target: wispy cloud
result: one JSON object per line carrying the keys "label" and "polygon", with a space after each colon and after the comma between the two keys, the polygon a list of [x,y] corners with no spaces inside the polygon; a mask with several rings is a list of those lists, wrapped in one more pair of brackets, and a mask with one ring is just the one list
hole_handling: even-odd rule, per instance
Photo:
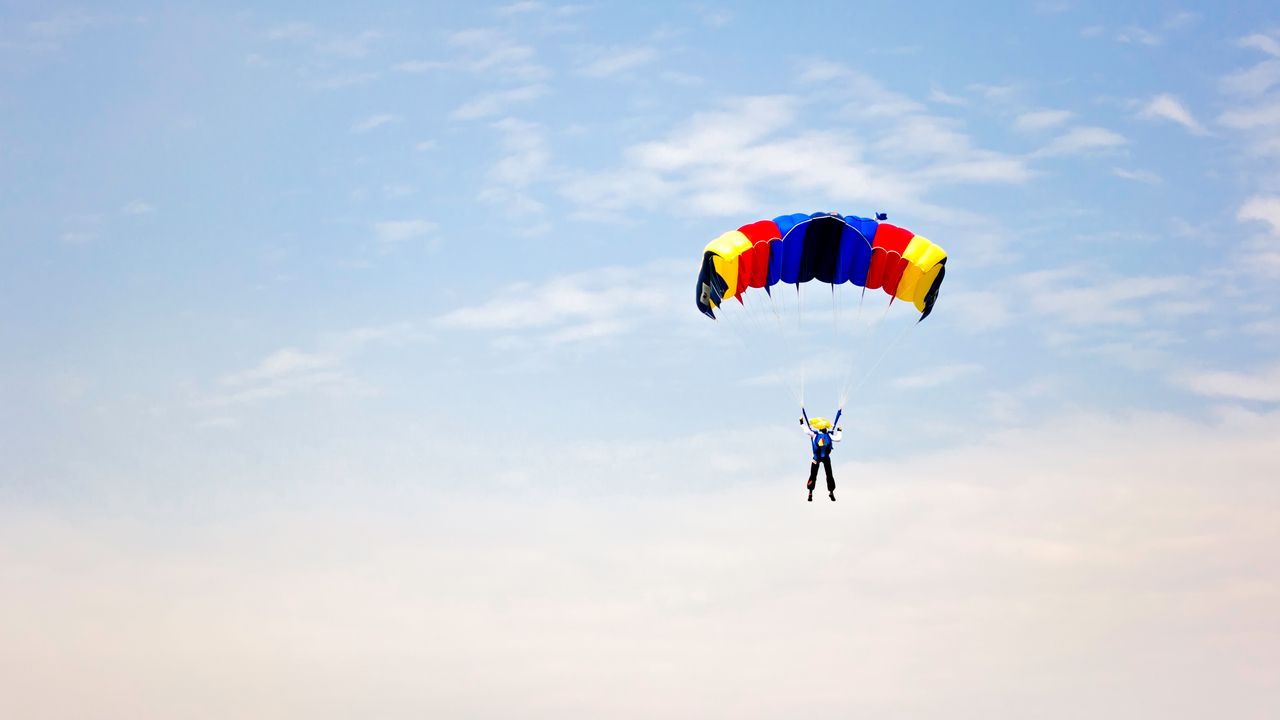
{"label": "wispy cloud", "polygon": [[413,60],[399,62],[392,66],[392,69],[398,72],[409,74],[422,74],[446,69],[450,67],[450,63],[443,61]]}
{"label": "wispy cloud", "polygon": [[127,215],[145,215],[155,213],[155,208],[150,204],[141,200],[135,200],[130,202],[121,208],[121,213]]}
{"label": "wispy cloud", "polygon": [[1116,41],[1122,44],[1134,44],[1152,47],[1162,45],[1166,42],[1167,36],[1189,28],[1199,21],[1199,14],[1187,11],[1177,11],[1168,15],[1154,27],[1129,26],[1118,32],[1115,37]]}
{"label": "wispy cloud", "polygon": [[1242,38],[1236,44],[1243,48],[1251,48],[1276,57],[1280,57],[1280,42],[1275,37],[1260,33],[1255,33]]}
{"label": "wispy cloud", "polygon": [[1085,326],[1136,325],[1162,313],[1169,302],[1181,300],[1192,294],[1189,289],[1196,286],[1189,278],[1177,276],[1096,277],[1079,269],[1031,272],[1014,281],[1025,290],[1030,309],[1037,314],[1048,316],[1068,325]]}
{"label": "wispy cloud", "polygon": [[435,322],[440,328],[459,330],[527,334],[549,345],[576,343],[610,337],[628,332],[639,324],[672,311],[673,289],[683,280],[687,268],[677,263],[662,262],[650,264],[643,268],[611,267],[556,277],[540,284],[520,283],[498,290],[488,302],[454,310],[439,317]]}
{"label": "wispy cloud", "polygon": [[535,0],[520,0],[520,1],[501,6],[496,11],[499,15],[506,16],[511,16],[524,14],[541,11],[546,9],[546,5],[542,2]]}
{"label": "wispy cloud", "polygon": [[1033,6],[1036,13],[1044,15],[1055,15],[1065,13],[1074,9],[1074,3],[1067,0],[1038,0]]}
{"label": "wispy cloud", "polygon": [[537,54],[535,47],[513,40],[505,31],[492,28],[479,28],[456,32],[448,38],[448,44],[462,54],[451,64],[466,71],[505,80],[528,83],[539,82],[547,78],[550,71],[536,60]]}
{"label": "wispy cloud", "polygon": [[453,111],[452,117],[461,120],[474,120],[501,114],[513,105],[532,102],[547,94],[549,88],[543,84],[531,84],[518,87],[486,93],[471,99]]}
{"label": "wispy cloud", "polygon": [[1059,136],[1032,155],[1038,157],[1046,157],[1087,154],[1116,149],[1128,143],[1127,138],[1109,129],[1098,127],[1076,127]]}
{"label": "wispy cloud", "polygon": [[[226,409],[290,397],[331,397],[358,398],[377,394],[377,388],[352,374],[347,365],[356,356],[376,345],[397,345],[419,337],[416,329],[407,323],[363,327],[322,335],[315,351],[304,351],[289,346],[270,353],[252,367],[222,375],[216,382],[215,389],[195,402],[197,408]],[[234,422],[234,418],[220,416],[215,420]]]}
{"label": "wispy cloud", "polygon": [[950,94],[936,87],[931,89],[929,96],[929,101],[939,104],[955,106],[964,106],[968,104],[968,101],[961,97]]}
{"label": "wispy cloud", "polygon": [[[929,205],[922,196],[932,188],[950,184],[1024,182],[1033,174],[1022,158],[980,148],[957,121],[928,114],[922,104],[881,87],[875,81],[838,64],[815,60],[801,68],[801,83],[815,86],[812,95],[756,96],[726,100],[715,109],[698,112],[662,137],[626,148],[622,165],[614,170],[569,175],[561,188],[584,212],[606,214],[626,207],[653,206],[678,198],[683,211],[707,215],[733,215],[760,208],[760,197],[801,196],[830,203],[921,209]],[[847,102],[829,127],[802,127],[798,121],[811,102],[828,105]],[[873,104],[859,101],[864,95],[877,98]]]}
{"label": "wispy cloud", "polygon": [[1194,134],[1205,134],[1205,130],[1180,100],[1169,94],[1161,94],[1156,96],[1144,105],[1140,113],[1140,117],[1163,119],[1168,120],[1182,126]]}
{"label": "wispy cloud", "polygon": [[481,198],[503,205],[511,212],[537,214],[543,210],[543,204],[530,195],[530,188],[537,182],[543,179],[549,167],[551,156],[543,128],[539,125],[511,118],[507,118],[492,124],[501,133],[503,155],[488,173],[486,186],[481,191]]}
{"label": "wispy cloud", "polygon": [[272,40],[304,44],[316,53],[350,59],[365,58],[371,51],[372,45],[388,37],[385,33],[374,30],[366,30],[352,33],[336,32],[320,28],[308,22],[292,22],[276,26],[267,32],[267,37]]}
{"label": "wispy cloud", "polygon": [[1273,278],[1280,276],[1280,196],[1259,195],[1249,198],[1241,207],[1237,213],[1237,219],[1242,222],[1257,222],[1265,224],[1268,230],[1265,234],[1247,239],[1237,250],[1238,259],[1254,273],[1263,272]]}
{"label": "wispy cloud", "polygon": [[1237,213],[1237,219],[1241,221],[1260,221],[1269,226],[1271,232],[1280,238],[1280,196],[1256,196],[1247,200]]}
{"label": "wispy cloud", "polygon": [[1219,118],[1220,123],[1232,129],[1245,130],[1254,130],[1262,128],[1269,128],[1280,125],[1280,98],[1265,104],[1247,107],[1232,108],[1222,113]]}
{"label": "wispy cloud", "polygon": [[219,381],[220,390],[201,404],[213,407],[241,405],[297,394],[346,395],[367,391],[366,387],[352,378],[340,367],[340,361],[334,356],[302,352],[291,348],[284,348],[270,354],[252,368],[224,375]]}
{"label": "wispy cloud", "polygon": [[351,126],[350,131],[355,134],[362,134],[390,124],[402,122],[404,118],[400,115],[383,113],[385,114],[377,114],[366,117],[357,121]]}
{"label": "wispy cloud", "polygon": [[659,55],[654,47],[612,47],[598,49],[590,53],[593,57],[582,65],[579,70],[580,74],[594,78],[605,78],[623,74],[652,63]]}
{"label": "wispy cloud", "polygon": [[955,326],[963,331],[981,333],[1006,327],[1015,320],[1015,315],[1009,305],[1009,299],[1005,293],[992,291],[961,291],[947,294],[944,308],[939,307],[941,311],[954,318]]}
{"label": "wispy cloud", "polygon": [[1111,170],[1114,175],[1123,179],[1154,185],[1160,184],[1164,181],[1158,174],[1144,170],[1133,170],[1116,167]]}
{"label": "wispy cloud", "polygon": [[1253,372],[1233,371],[1204,371],[1183,374],[1175,377],[1175,381],[1197,394],[1213,397],[1276,403],[1280,401],[1280,363]]}
{"label": "wispy cloud", "polygon": [[375,223],[373,227],[377,238],[380,242],[389,244],[400,243],[424,237],[435,231],[438,227],[436,223],[420,219],[412,219],[410,220],[392,220]]}
{"label": "wispy cloud", "polygon": [[[131,499],[126,513],[99,512],[93,519],[7,506],[0,541],[6,562],[23,570],[0,594],[0,612],[14,625],[42,630],[10,634],[6,659],[58,652],[57,673],[43,663],[12,663],[7,701],[17,707],[54,707],[63,718],[183,705],[189,677],[215,678],[219,688],[255,687],[270,676],[272,693],[209,692],[201,701],[210,717],[271,717],[281,707],[334,703],[348,716],[428,716],[441,706],[467,717],[563,717],[566,704],[588,717],[650,717],[673,705],[694,710],[669,716],[768,717],[776,707],[798,717],[864,716],[973,717],[1096,682],[1085,708],[1134,707],[1132,715],[1196,717],[1205,706],[1236,718],[1260,718],[1274,696],[1277,502],[1276,414],[1236,412],[1194,421],[1118,408],[1087,415],[1035,417],[1024,427],[938,453],[925,444],[902,456],[874,462],[849,449],[836,463],[841,502],[806,513],[796,472],[798,431],[744,428],[647,443],[610,431],[607,443],[520,443],[511,429],[490,449],[435,432],[397,433],[379,445],[351,440],[308,448],[261,445],[262,462],[211,450],[186,466],[193,484],[216,485],[216,521],[188,522],[200,496],[146,463],[111,491]],[[834,600],[857,633],[855,658],[871,658],[850,674],[850,641],[826,627],[795,623],[787,632],[742,633],[832,612]],[[1009,678],[1008,671],[1030,662],[1053,669]],[[372,657],[413,658],[367,672]],[[633,697],[636,677],[644,677],[654,699]],[[554,664],[528,661],[549,646],[557,649]],[[198,652],[173,652],[174,629]],[[794,673],[797,654],[812,661],[813,672]],[[491,455],[481,483],[474,458]],[[67,683],[85,686],[85,693],[57,693]],[[433,668],[434,682],[421,683],[422,666]],[[110,689],[138,685],[124,700]],[[128,662],[103,662],[128,648]],[[1233,690],[1206,699],[1206,687]],[[93,622],[106,607],[113,622]]]}
{"label": "wispy cloud", "polygon": [[955,364],[936,367],[917,374],[900,377],[891,381],[894,386],[902,388],[917,389],[927,389],[942,386],[964,377],[978,373],[982,370],[981,366],[974,364]]}
{"label": "wispy cloud", "polygon": [[1033,132],[1047,130],[1062,125],[1074,117],[1074,113],[1064,110],[1040,110],[1020,114],[1015,118],[1014,125],[1015,129],[1026,132]]}
{"label": "wispy cloud", "polygon": [[1249,68],[1232,73],[1222,79],[1221,84],[1223,91],[1229,94],[1246,97],[1255,97],[1263,95],[1280,82],[1280,59],[1270,59],[1261,62]]}

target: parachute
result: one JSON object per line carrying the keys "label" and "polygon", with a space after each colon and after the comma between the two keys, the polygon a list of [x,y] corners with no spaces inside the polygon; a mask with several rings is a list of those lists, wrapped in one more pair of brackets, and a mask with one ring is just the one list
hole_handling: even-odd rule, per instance
{"label": "parachute", "polygon": [[[815,352],[806,341],[818,335],[825,342],[851,329],[840,317],[840,298],[856,289],[859,323],[868,291],[882,291],[888,298],[884,318],[894,303],[915,308],[913,327],[933,312],[945,274],[947,255],[943,249],[923,236],[889,223],[882,213],[872,219],[829,212],[793,214],[752,222],[718,236],[705,247],[695,293],[697,308],[716,321],[736,314],[728,310],[735,305],[764,340],[751,349],[765,355],[781,346],[800,354],[801,364],[829,356],[829,351]],[[805,335],[800,319],[803,310],[802,289],[808,285],[829,286],[832,299],[831,327]],[[871,367],[873,371],[893,344],[868,342],[848,343],[841,349],[854,351],[853,366],[859,365],[857,355],[869,347],[879,347],[882,352]],[[838,400],[842,410],[851,389],[854,370],[852,366]],[[779,282],[795,286],[794,300],[783,297],[792,293],[776,293]],[[804,371],[801,367],[798,398],[803,406]],[[779,330],[793,327],[791,337],[779,338]],[[769,314],[778,318],[776,325],[766,319]]]}
{"label": "parachute", "polygon": [[716,310],[726,298],[738,298],[750,288],[763,288],[767,292],[779,282],[798,284],[814,281],[836,285],[846,283],[870,290],[882,289],[893,298],[913,303],[923,319],[932,312],[945,273],[946,253],[931,241],[887,222],[831,213],[782,215],[772,220],[761,220],[722,234],[706,246],[698,281],[697,308],[714,319]]}

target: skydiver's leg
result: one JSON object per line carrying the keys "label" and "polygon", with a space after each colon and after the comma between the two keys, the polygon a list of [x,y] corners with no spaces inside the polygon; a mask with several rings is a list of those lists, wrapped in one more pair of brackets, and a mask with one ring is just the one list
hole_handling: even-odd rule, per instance
{"label": "skydiver's leg", "polygon": [[818,460],[812,460],[809,477],[806,485],[809,492],[808,500],[812,501],[812,494],[816,484],[818,469]]}
{"label": "skydiver's leg", "polygon": [[[835,500],[834,495],[835,483],[830,458],[829,456],[823,459],[823,465],[825,472],[827,485],[830,497],[833,501]],[[816,474],[816,467],[815,469],[815,476]]]}

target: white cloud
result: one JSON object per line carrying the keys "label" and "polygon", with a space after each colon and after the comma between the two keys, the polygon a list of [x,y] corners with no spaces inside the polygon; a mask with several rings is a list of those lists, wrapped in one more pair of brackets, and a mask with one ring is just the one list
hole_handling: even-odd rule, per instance
{"label": "white cloud", "polygon": [[946,294],[945,300],[940,302],[934,313],[947,315],[958,329],[969,332],[982,332],[999,329],[1007,326],[1013,321],[1014,315],[1008,305],[1008,299],[1005,293],[992,291],[963,291]]}
{"label": "white cloud", "polygon": [[266,381],[272,381],[293,375],[331,368],[335,363],[333,359],[322,355],[305,353],[288,348],[273,352],[253,368],[224,376],[221,381],[225,386],[236,387]]}
{"label": "white cloud", "polygon": [[420,238],[428,235],[436,230],[438,226],[432,222],[420,219],[411,219],[409,220],[389,220],[375,223],[373,227],[378,240],[384,243],[399,243]]}
{"label": "white cloud", "polygon": [[1074,9],[1074,3],[1066,0],[1038,0],[1034,5],[1035,11],[1039,14],[1052,15],[1065,13]]}
{"label": "white cloud", "polygon": [[[269,354],[251,368],[225,374],[217,380],[216,389],[194,402],[195,407],[203,410],[214,409],[223,412],[230,407],[250,405],[287,397],[364,397],[376,394],[376,388],[352,375],[347,366],[350,360],[374,344],[398,345],[418,337],[418,331],[407,322],[386,325],[362,327],[320,336],[319,349],[313,352],[302,351],[295,348],[282,348]],[[235,420],[224,415],[213,418],[219,425],[229,418],[234,425]]]}
{"label": "white cloud", "polygon": [[61,241],[67,244],[74,245],[80,245],[87,244],[96,240],[98,236],[96,232],[85,230],[70,230],[62,233],[60,237]]}
{"label": "white cloud", "polygon": [[1221,82],[1223,91],[1231,94],[1249,97],[1255,97],[1263,95],[1280,82],[1280,59],[1263,61],[1250,68],[1233,73],[1225,77]]}
{"label": "white cloud", "polygon": [[732,11],[725,7],[721,6],[718,7],[705,5],[699,5],[694,8],[702,20],[704,25],[712,29],[720,29],[729,25],[732,21],[734,17]]}
{"label": "white cloud", "polygon": [[1240,209],[1237,214],[1237,219],[1241,221],[1260,221],[1265,223],[1269,226],[1273,234],[1280,236],[1280,196],[1256,196],[1249,199]]}
{"label": "white cloud", "polygon": [[497,8],[497,14],[507,16],[524,14],[541,11],[546,8],[545,4],[536,0],[520,0]]}
{"label": "white cloud", "polygon": [[1064,110],[1041,110],[1023,113],[1017,116],[1014,123],[1015,130],[1024,131],[1040,131],[1050,129],[1061,125],[1074,117],[1074,113]]}
{"label": "white cloud", "polygon": [[981,366],[973,364],[955,364],[936,367],[917,374],[897,378],[891,381],[892,385],[902,388],[915,389],[927,389],[939,387],[953,382],[961,378],[978,373],[982,370]]}
{"label": "white cloud", "polygon": [[1136,325],[1150,322],[1154,318],[1168,318],[1168,313],[1161,312],[1162,303],[1181,300],[1194,295],[1196,284],[1189,278],[1177,276],[1098,276],[1080,269],[1060,269],[1027,273],[1013,280],[1025,295],[1030,312],[1054,318],[1063,324],[1081,326]]}
{"label": "white cloud", "polygon": [[583,65],[578,72],[585,76],[595,78],[603,78],[610,77],[628,72],[652,63],[658,56],[657,49],[650,47],[636,47],[632,48],[615,47],[598,50],[594,52],[595,57]]}
{"label": "white cloud", "polygon": [[1075,127],[1052,141],[1032,155],[1036,157],[1045,157],[1086,154],[1101,151],[1112,150],[1128,143],[1127,139],[1113,131],[1098,127]]}
{"label": "white cloud", "polygon": [[134,200],[122,207],[120,212],[126,215],[145,215],[155,213],[155,208],[148,203],[140,200]]}
{"label": "white cloud", "polygon": [[1149,171],[1143,170],[1131,170],[1117,167],[1112,169],[1113,174],[1123,179],[1150,184],[1160,184],[1164,181],[1159,175]]}
{"label": "white cloud", "polygon": [[387,35],[377,31],[368,30],[349,35],[334,34],[321,40],[315,48],[320,52],[350,58],[362,58],[369,54],[371,46],[376,42],[387,37]]}
{"label": "white cloud", "polygon": [[344,33],[325,30],[306,22],[291,22],[276,27],[267,32],[267,38],[272,40],[307,44],[313,52],[348,59],[359,59],[367,56],[375,43],[388,37],[384,32],[368,30],[352,33]]}
{"label": "white cloud", "polygon": [[1280,57],[1280,43],[1273,37],[1259,33],[1255,33],[1240,39],[1237,44],[1241,47],[1246,48],[1252,48],[1273,56]]}
{"label": "white cloud", "polygon": [[545,95],[548,91],[547,86],[542,84],[532,84],[483,94],[465,103],[453,111],[452,118],[463,120],[472,120],[497,115],[506,111],[511,105],[531,102]]}
{"label": "white cloud", "polygon": [[1166,16],[1155,30],[1131,25],[1116,34],[1116,41],[1125,44],[1135,44],[1147,46],[1158,46],[1164,43],[1167,35],[1189,28],[1199,20],[1199,16],[1195,13],[1187,11],[1176,11]]}
{"label": "white cloud", "polygon": [[341,368],[339,359],[329,355],[301,352],[290,347],[273,352],[252,368],[223,376],[219,381],[219,391],[197,404],[201,407],[220,408],[230,406],[251,404],[292,395],[352,395],[368,392],[367,388],[353,379]]}
{"label": "white cloud", "polygon": [[924,111],[924,105],[902,94],[890,90],[873,78],[842,64],[820,59],[806,61],[801,67],[798,79],[801,84],[819,86],[819,96],[822,90],[829,90],[828,97],[846,98],[850,105],[847,111],[863,117],[897,117],[911,113]]}
{"label": "white cloud", "polygon": [[1156,118],[1168,120],[1180,125],[1195,134],[1204,134],[1205,130],[1194,118],[1184,105],[1175,97],[1169,94],[1160,94],[1151,99],[1141,110],[1140,115],[1146,118]]}
{"label": "white cloud", "polygon": [[409,74],[422,74],[438,70],[447,69],[451,64],[441,61],[410,60],[412,61],[403,61],[394,65],[393,69],[399,72]]}
{"label": "white cloud", "polygon": [[1253,221],[1267,224],[1269,231],[1267,235],[1250,239],[1243,246],[1238,257],[1255,271],[1260,270],[1272,276],[1280,276],[1280,196],[1253,196],[1237,211],[1237,220],[1242,222]]}
{"label": "white cloud", "polygon": [[1125,44],[1136,44],[1148,46],[1155,46],[1160,45],[1163,41],[1161,37],[1155,33],[1147,29],[1135,26],[1131,26],[1117,33],[1115,40],[1120,43]]}
{"label": "white cloud", "polygon": [[470,72],[503,80],[522,82],[527,84],[542,81],[549,75],[549,71],[536,60],[537,53],[534,47],[514,41],[503,31],[490,28],[480,28],[457,32],[449,37],[448,44],[463,53],[454,63],[458,67]]}
{"label": "white cloud", "polygon": [[395,114],[375,114],[357,121],[351,126],[350,131],[355,134],[362,134],[387,125],[403,121],[403,117]]}
{"label": "white cloud", "polygon": [[[888,91],[869,93],[878,98],[874,104],[858,103],[858,94],[879,87],[875,82],[839,65],[819,61],[808,63],[801,72],[806,84],[815,86],[809,96],[758,96],[726,100],[715,110],[696,113],[662,138],[627,147],[623,164],[612,170],[571,174],[563,181],[562,192],[579,206],[581,214],[604,216],[628,207],[655,207],[674,201],[683,212],[712,216],[735,215],[759,210],[763,197],[783,199],[794,196],[839,205],[860,204],[957,217],[963,212],[932,207],[921,196],[934,186],[980,182],[1011,183],[1026,181],[1032,173],[1021,158],[978,148],[957,121],[925,114],[922,105]],[[812,103],[846,103],[830,129],[804,129],[797,121]]]}
{"label": "white cloud", "polygon": [[935,103],[956,106],[966,106],[968,103],[964,98],[949,94],[939,88],[933,87],[929,95],[929,100]]}
{"label": "white cloud", "polygon": [[968,86],[969,89],[979,94],[985,99],[990,102],[1004,102],[1012,99],[1017,92],[1017,88],[1013,85],[980,83],[975,83]]}
{"label": "white cloud", "polygon": [[104,22],[104,18],[92,15],[80,10],[62,11],[55,15],[38,20],[29,21],[26,25],[26,30],[28,35],[39,38],[53,40],[68,39],[83,32],[87,29]]}
{"label": "white cloud", "polygon": [[[37,707],[49,718],[179,716],[195,702],[208,717],[509,717],[706,718],[846,717],[991,718],[1006,708],[1042,704],[1045,718],[1264,718],[1272,704],[1280,647],[1274,617],[1280,597],[1278,415],[1234,411],[1201,422],[1119,408],[1106,413],[1036,418],[1019,431],[993,434],[958,448],[868,461],[849,427],[836,461],[839,502],[804,503],[801,436],[793,427],[723,431],[664,441],[525,443],[506,436],[477,468],[478,449],[431,432],[396,434],[387,443],[271,448],[264,461],[227,460],[217,446],[170,464],[137,463],[130,478],[107,485],[129,505],[90,516],[5,503],[0,541],[0,612],[10,630],[0,650],[10,707]],[[217,490],[200,510],[171,467]]]}
{"label": "white cloud", "polygon": [[438,318],[436,324],[442,328],[503,333],[528,333],[551,345],[595,339],[629,332],[639,324],[672,312],[675,285],[687,277],[687,267],[681,263],[660,262],[637,268],[612,267],[557,277],[540,284],[518,283],[499,290],[487,302],[454,310]]}
{"label": "white cloud", "polygon": [[1176,381],[1197,394],[1213,397],[1276,403],[1280,401],[1280,363],[1254,372],[1226,371],[1208,371],[1189,373],[1177,377]]}
{"label": "white cloud", "polygon": [[1265,128],[1272,128],[1280,124],[1280,100],[1274,100],[1257,106],[1232,108],[1222,113],[1219,117],[1219,122],[1224,125],[1233,129],[1244,130],[1255,130]]}
{"label": "white cloud", "polygon": [[545,132],[541,126],[512,118],[507,118],[492,124],[502,135],[503,155],[486,176],[486,185],[481,192],[482,199],[505,205],[509,211],[520,213],[540,213],[544,206],[530,194],[531,186],[545,178],[550,164],[551,154],[545,138]]}

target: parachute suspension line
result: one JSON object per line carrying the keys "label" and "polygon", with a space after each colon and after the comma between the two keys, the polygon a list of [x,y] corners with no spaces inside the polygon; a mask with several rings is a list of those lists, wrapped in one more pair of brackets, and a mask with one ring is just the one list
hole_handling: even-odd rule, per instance
{"label": "parachute suspension line", "polygon": [[[842,410],[845,406],[850,394],[850,390],[859,369],[859,354],[855,353],[850,362],[841,384],[841,390],[839,406]],[[865,331],[864,344],[868,350],[875,339],[879,336],[881,328],[885,325],[892,302],[886,305],[885,310],[878,320],[870,324]],[[863,287],[860,294],[858,314],[858,326],[862,327],[861,317],[862,318],[867,288]],[[886,353],[887,349],[882,351],[881,360]],[[879,359],[875,362],[878,366]],[[859,381],[859,387],[863,384]]]}
{"label": "parachute suspension line", "polygon": [[[777,350],[776,344],[768,343],[762,353],[766,358],[767,365],[773,368],[778,383],[785,386],[792,397],[799,401],[802,391],[797,387],[793,375],[787,372],[785,356]],[[744,295],[743,298],[754,298],[748,300],[748,305],[756,327],[761,337],[767,337],[770,323],[768,315],[771,311],[775,316],[775,321],[781,326],[781,321],[773,305],[772,294],[769,295],[769,308],[765,307],[764,301],[756,294]]]}
{"label": "parachute suspension line", "polygon": [[[735,317],[732,322],[725,322],[735,328],[737,337],[745,354],[758,354],[757,343],[753,343],[748,340],[749,333],[757,339],[768,336],[767,318],[763,317],[763,305],[752,301],[752,295],[744,294],[740,298],[740,308],[726,311],[722,308],[722,316],[736,315],[740,312],[745,317],[741,318]],[[785,371],[785,365],[774,355],[768,365],[775,367],[774,380],[785,388],[792,397],[801,403],[802,388],[798,388]]]}
{"label": "parachute suspension line", "polygon": [[802,409],[804,408],[805,404],[805,366],[801,363],[800,370],[800,394],[799,398]]}
{"label": "parachute suspension line", "polygon": [[871,376],[889,353],[907,333],[919,323],[917,321],[909,324],[902,328],[884,348],[879,355],[876,360],[855,386],[843,393],[840,404],[842,408],[850,395],[857,392],[862,386]]}
{"label": "parachute suspension line", "polygon": [[[797,400],[798,404],[803,405],[803,397],[804,391],[803,380],[797,385],[793,379],[795,375],[788,371],[788,367],[798,351],[799,343],[784,342],[780,343],[787,349],[781,353],[773,352],[773,363],[777,368],[777,375],[779,383],[786,386],[793,398]],[[778,307],[779,300],[771,290],[767,294],[770,309],[774,317],[779,336],[784,338],[788,328]],[[797,298],[799,290],[797,286]],[[784,306],[783,311],[788,310]]]}
{"label": "parachute suspension line", "polygon": [[833,335],[837,340],[839,337],[839,309],[836,294],[836,287],[835,283],[830,283],[833,313]]}

